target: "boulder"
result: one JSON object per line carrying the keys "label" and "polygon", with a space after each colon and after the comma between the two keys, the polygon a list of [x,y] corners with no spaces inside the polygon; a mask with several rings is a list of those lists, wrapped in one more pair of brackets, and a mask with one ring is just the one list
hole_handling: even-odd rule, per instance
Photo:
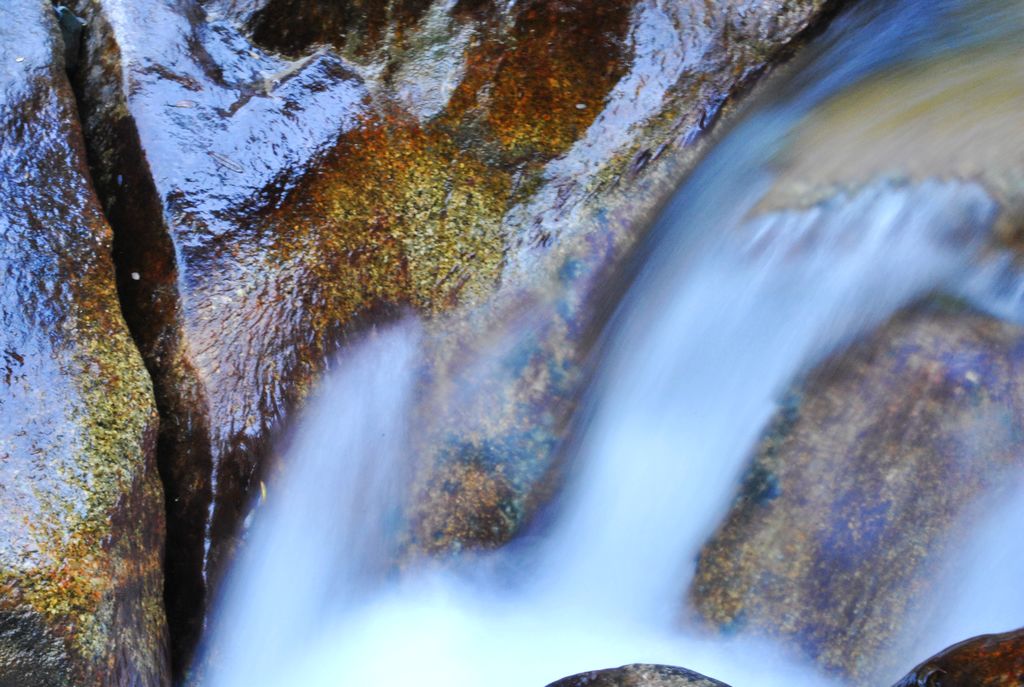
{"label": "boulder", "polygon": [[703,549],[688,596],[701,619],[725,633],[747,632],[779,638],[855,685],[870,685],[899,671],[906,652],[913,649],[938,601],[937,590],[964,536],[985,504],[994,503],[1003,486],[1024,472],[1020,440],[1024,433],[1024,384],[1018,371],[1024,360],[1024,329],[965,309],[956,303],[936,303],[907,311],[849,349],[824,362],[788,394],[759,444],[730,512]]}
{"label": "boulder", "polygon": [[614,669],[588,672],[565,678],[551,684],[547,687],[729,687],[723,683],[683,668],[659,665],[633,664]]}
{"label": "boulder", "polygon": [[0,12],[0,242],[0,498],[0,685],[24,687],[122,686],[159,687],[170,684],[161,561],[164,532],[163,496],[155,462],[157,417],[149,378],[120,313],[111,256],[111,233],[90,182],[74,96],[65,72],[65,47],[53,5],[45,0],[10,0]]}
{"label": "boulder", "polygon": [[959,643],[943,651],[915,668],[894,687],[1019,687],[1024,684],[1024,629],[1011,632],[978,636]]}
{"label": "boulder", "polygon": [[[469,380],[427,391],[425,411],[452,421],[449,432],[421,437],[425,457],[408,549],[415,555],[502,543],[519,530],[540,498],[529,495],[538,476],[548,474],[581,381],[587,342],[596,325],[587,302],[697,156],[700,135],[721,109],[832,3],[821,0],[698,2],[539,0],[510,4],[460,0],[327,3],[299,0],[77,0],[73,6],[89,21],[77,80],[97,186],[113,226],[125,313],[153,377],[162,419],[158,456],[168,495],[168,609],[179,670],[199,632],[207,589],[231,551],[234,536],[281,425],[304,398],[330,356],[360,324],[409,307],[428,316],[457,311],[430,326],[440,335],[425,376]],[[451,515],[465,524],[448,528],[449,509],[466,507],[466,493],[482,493],[501,513]],[[494,340],[510,340],[511,358],[483,371],[474,352]],[[515,332],[525,307],[540,302],[556,314]],[[449,462],[458,475],[478,475],[479,486],[450,488]],[[477,400],[456,410],[450,393]],[[512,459],[529,455],[522,469],[511,467]]]}
{"label": "boulder", "polygon": [[961,179],[980,183],[1002,208],[996,232],[1004,242],[1018,247],[1024,227],[1024,139],[1019,124],[1020,103],[1024,100],[1024,57],[1017,48],[1017,38],[1024,25],[1018,6],[988,0],[959,11],[969,16],[951,15],[950,21],[972,26],[983,16],[984,26],[974,30],[983,35],[992,29],[986,40],[977,45],[969,41],[963,49],[946,51],[938,57],[908,61],[841,92],[816,109],[796,127],[779,164],[779,174],[762,203],[762,209],[791,208],[816,204],[819,200],[875,183],[881,178],[914,182],[929,179]]}

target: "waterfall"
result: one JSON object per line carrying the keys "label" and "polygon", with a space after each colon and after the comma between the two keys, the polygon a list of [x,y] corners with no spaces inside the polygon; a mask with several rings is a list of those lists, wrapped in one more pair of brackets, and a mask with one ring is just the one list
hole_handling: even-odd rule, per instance
{"label": "waterfall", "polygon": [[[597,376],[581,406],[572,451],[575,468],[555,520],[537,548],[509,550],[498,568],[518,571],[515,585],[504,574],[410,571],[399,577],[387,576],[388,543],[409,474],[408,436],[422,351],[420,327],[413,321],[385,327],[342,354],[308,410],[251,527],[245,552],[231,577],[212,629],[210,687],[363,685],[538,686],[575,672],[633,662],[658,662],[687,666],[739,687],[829,684],[826,678],[767,643],[743,638],[710,638],[680,622],[682,599],[699,548],[729,506],[744,462],[787,386],[821,357],[920,298],[936,291],[979,294],[993,265],[985,250],[998,207],[980,186],[971,182],[886,178],[805,208],[753,213],[774,181],[774,164],[786,137],[821,102],[880,69],[989,41],[966,2],[867,3],[839,20],[813,46],[780,92],[751,112],[709,155],[669,204],[641,252],[642,266],[608,327]],[[971,589],[1014,586],[1018,578],[991,581],[979,567]],[[988,527],[976,546],[986,552],[1005,539]],[[1017,309],[1017,297],[992,300],[993,309]],[[941,641],[960,639],[953,627]]]}
{"label": "waterfall", "polygon": [[[627,302],[607,364],[607,373],[582,446],[585,473],[575,487],[576,498],[554,538],[544,571],[555,571],[554,597],[575,596],[583,608],[607,607],[617,615],[636,613],[649,620],[687,579],[679,565],[694,558],[705,537],[724,514],[749,451],[777,405],[778,396],[801,369],[837,343],[881,321],[903,305],[956,278],[971,260],[971,247],[954,239],[965,230],[990,225],[995,209],[980,188],[928,182],[912,188],[873,188],[807,211],[776,213],[717,233],[697,249],[700,257],[681,270],[674,260],[662,260],[636,284],[637,302]],[[647,299],[649,281],[672,299]]]}
{"label": "waterfall", "polygon": [[408,477],[408,422],[412,412],[420,330],[409,321],[367,338],[342,358],[321,385],[289,452],[295,459],[286,462],[286,473],[268,489],[262,484],[263,500],[239,564],[240,574],[233,574],[222,604],[231,611],[221,619],[221,640],[216,647],[218,663],[231,668],[231,676],[213,678],[213,684],[284,685],[289,671],[273,677],[289,657],[301,654],[336,608],[348,606],[362,596],[373,593],[393,554],[388,545]]}
{"label": "waterfall", "polygon": [[975,526],[975,533],[964,549],[941,594],[951,602],[936,619],[929,634],[922,643],[922,656],[932,655],[968,637],[1018,629],[1024,611],[1024,547],[1021,542],[1019,523],[1024,523],[1024,480],[1018,480],[1005,491]]}

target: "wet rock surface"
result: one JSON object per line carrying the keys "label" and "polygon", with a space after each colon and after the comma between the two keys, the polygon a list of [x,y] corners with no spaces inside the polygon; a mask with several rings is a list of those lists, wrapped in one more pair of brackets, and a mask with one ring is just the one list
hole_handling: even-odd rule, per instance
{"label": "wet rock surface", "polygon": [[[571,430],[570,417],[588,374],[588,354],[622,287],[615,276],[624,258],[704,149],[703,133],[740,92],[812,22],[823,14],[826,3],[729,4],[713,8],[688,2],[668,6],[640,1],[631,5],[623,46],[601,49],[615,58],[615,79],[609,80],[602,102],[583,91],[567,100],[589,119],[569,137],[552,127],[536,136],[526,128],[516,147],[577,136],[561,153],[542,164],[523,166],[502,221],[506,252],[500,288],[484,310],[464,310],[434,327],[444,335],[433,351],[431,377],[441,382],[425,392],[423,426],[437,428],[420,440],[423,467],[412,498],[410,556],[445,556],[468,548],[500,546],[522,530],[557,489],[564,468],[558,448]],[[572,3],[525,3],[522,15],[529,25],[500,62],[495,84],[515,65],[525,98],[535,89],[558,88],[535,84],[536,74],[565,73],[566,68],[541,62],[545,69],[528,69],[532,41],[555,43],[578,11],[589,16],[592,8]],[[561,80],[562,92],[543,96],[555,104],[549,122],[539,113],[544,105],[522,101],[507,108],[510,115],[522,112],[549,127],[574,121],[559,109],[564,88],[587,76],[573,73]],[[482,493],[507,492],[512,498],[474,500],[456,486],[465,474]],[[598,15],[611,27],[618,26],[617,14],[608,10]],[[482,350],[498,358],[483,365]],[[563,55],[569,64],[582,46]]]}
{"label": "wet rock surface", "polygon": [[[1019,246],[1024,225],[1024,139],[1020,127],[1020,105],[1024,100],[1024,59],[1016,45],[1016,37],[1024,27],[1019,2],[985,2],[959,10],[963,15],[982,13],[1001,39],[966,45],[948,55],[914,60],[849,89],[825,103],[795,130],[776,182],[763,201],[763,207],[778,208],[812,204],[841,190],[849,191],[883,178],[916,181],[931,178],[976,180],[999,202],[1003,210],[997,230],[1002,241]],[[970,21],[970,16],[952,17],[950,21]]]}
{"label": "wet rock surface", "polygon": [[52,3],[36,0],[13,0],[0,8],[0,216],[0,462],[0,684],[20,687],[123,686],[157,687],[169,684],[166,625],[162,603],[163,498],[155,463],[156,415],[150,382],[120,313],[111,258],[111,232],[90,183],[74,96],[64,70],[64,44]]}
{"label": "wet rock surface", "polygon": [[571,676],[550,684],[548,687],[729,687],[723,683],[683,668],[658,665],[634,664],[614,669],[594,671]]}
{"label": "wet rock surface", "polygon": [[823,363],[787,398],[762,439],[730,513],[702,551],[688,598],[705,621],[725,633],[747,632],[780,638],[852,684],[869,685],[897,674],[914,639],[925,629],[938,585],[959,542],[985,504],[993,503],[1010,477],[1024,470],[1020,441],[1024,433],[1024,386],[1020,383],[1024,330],[951,304],[932,304],[904,313],[849,350]]}
{"label": "wet rock surface", "polygon": [[[278,428],[305,396],[330,355],[359,324],[408,307],[431,316],[447,310],[463,314],[433,324],[443,335],[428,375],[468,378],[464,386],[429,391],[427,411],[451,418],[449,434],[420,438],[427,450],[408,549],[416,555],[501,543],[516,533],[542,499],[533,487],[554,468],[554,453],[581,382],[595,308],[583,307],[699,153],[698,137],[728,102],[830,4],[819,0],[671,4],[642,0],[601,3],[374,2],[79,0],[73,7],[89,21],[77,81],[97,187],[117,235],[116,253],[124,311],[152,375],[161,412],[160,465],[168,496],[168,609],[180,671],[201,628],[201,609],[210,579],[217,576]],[[474,349],[505,336],[511,357],[486,372],[473,367]],[[558,316],[515,331],[526,303],[549,300]],[[453,394],[478,400],[454,411]]]}
{"label": "wet rock surface", "polygon": [[895,685],[895,687],[1018,687],[1024,684],[1024,629],[1000,634],[983,635],[966,640],[947,649],[919,665]]}

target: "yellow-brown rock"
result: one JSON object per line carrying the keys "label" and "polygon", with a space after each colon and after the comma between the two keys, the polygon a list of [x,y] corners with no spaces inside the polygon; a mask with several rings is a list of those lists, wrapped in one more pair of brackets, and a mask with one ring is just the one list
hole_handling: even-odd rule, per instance
{"label": "yellow-brown rock", "polygon": [[74,96],[64,70],[65,48],[52,4],[45,0],[13,0],[0,9],[0,317],[0,684],[21,687],[163,687],[169,684],[166,622],[162,603],[163,497],[155,463],[157,420],[150,381],[120,313],[111,258],[111,233],[90,182]]}
{"label": "yellow-brown rock", "polygon": [[761,206],[774,209],[814,203],[841,190],[853,190],[883,178],[918,181],[925,179],[964,179],[980,183],[1003,207],[997,231],[1005,242],[1018,243],[1024,226],[1024,137],[1020,133],[1020,112],[1024,97],[1024,57],[1018,47],[1014,27],[1020,27],[1021,3],[987,0],[962,12],[983,14],[991,24],[1001,24],[999,37],[928,59],[909,60],[830,99],[798,126],[778,168],[780,173]]}
{"label": "yellow-brown rock", "polygon": [[[360,324],[409,307],[428,316],[454,310],[461,314],[431,326],[445,332],[430,363],[439,378],[462,375],[483,339],[519,337],[517,359],[498,364],[498,374],[471,387],[477,400],[464,412],[450,409],[445,388],[427,392],[438,414],[453,413],[450,436],[424,436],[423,507],[412,515],[411,550],[434,552],[501,543],[518,531],[540,497],[530,493],[538,478],[548,474],[584,372],[581,367],[597,309],[584,306],[700,152],[695,142],[720,109],[832,3],[821,0],[700,2],[533,0],[509,5],[472,0],[321,3],[302,0],[77,0],[74,7],[90,21],[78,78],[97,186],[115,230],[125,312],[154,379],[161,416],[160,464],[168,495],[168,608],[180,671],[199,632],[206,589],[224,561],[271,442],[333,353]],[[515,494],[494,513],[464,516],[459,527],[436,526],[470,494]],[[550,301],[557,316],[524,334],[510,329],[522,305]],[[443,467],[452,461],[457,473],[479,479],[479,489],[434,489],[453,482]],[[481,406],[489,408],[486,426],[476,426]]]}

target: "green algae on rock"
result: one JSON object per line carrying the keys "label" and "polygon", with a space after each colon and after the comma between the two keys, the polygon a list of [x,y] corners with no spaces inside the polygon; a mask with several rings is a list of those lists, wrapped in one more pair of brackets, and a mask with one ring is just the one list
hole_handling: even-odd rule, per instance
{"label": "green algae on rock", "polygon": [[633,664],[614,669],[587,672],[562,679],[548,685],[548,687],[729,687],[724,683],[707,677],[686,669],[671,666],[640,664]]}
{"label": "green algae on rock", "polygon": [[960,642],[923,662],[893,687],[1019,687],[1024,684],[1024,629],[998,634],[983,635]]}
{"label": "green algae on rock", "polygon": [[162,604],[163,497],[155,465],[156,416],[149,379],[122,319],[115,290],[110,231],[90,184],[74,97],[64,71],[64,45],[52,4],[43,0],[15,0],[0,10],[0,111],[7,113],[0,135],[0,316],[0,567],[0,684],[48,687],[141,685],[157,687],[169,684],[166,626]]}
{"label": "green algae on rock", "polygon": [[723,524],[703,548],[688,596],[699,615],[721,631],[763,634],[785,641],[852,684],[871,685],[900,670],[906,653],[927,622],[927,608],[963,533],[973,522],[979,508],[1000,492],[1008,477],[1024,470],[1019,444],[1024,432],[1024,385],[1018,372],[1024,350],[1024,329],[952,305],[920,307],[904,313],[852,348],[820,365],[790,396],[759,444],[744,484]]}

